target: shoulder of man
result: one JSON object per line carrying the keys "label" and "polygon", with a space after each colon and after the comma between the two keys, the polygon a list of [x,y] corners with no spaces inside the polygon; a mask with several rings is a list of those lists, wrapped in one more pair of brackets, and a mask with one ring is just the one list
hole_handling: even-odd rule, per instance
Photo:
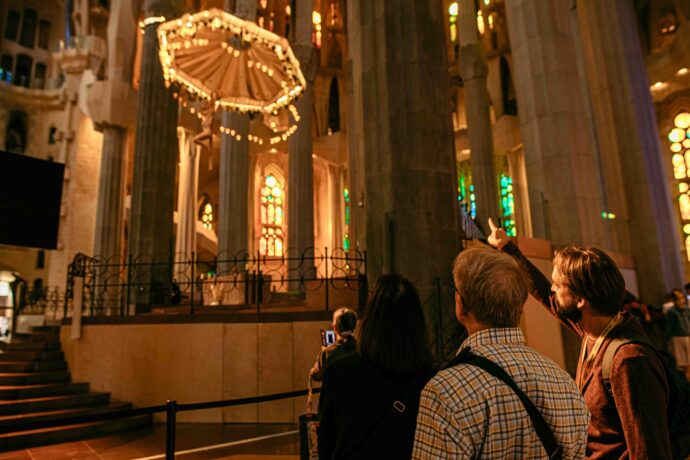
{"label": "shoulder of man", "polygon": [[641,341],[625,339],[614,340],[610,342],[604,353],[602,364],[602,377],[605,381],[610,380],[613,375],[614,381],[618,376],[616,374],[623,370],[634,373],[639,377],[643,376],[646,372],[651,371],[657,373],[661,379],[666,380],[665,374],[664,365],[660,358],[658,353],[651,343],[647,341]]}

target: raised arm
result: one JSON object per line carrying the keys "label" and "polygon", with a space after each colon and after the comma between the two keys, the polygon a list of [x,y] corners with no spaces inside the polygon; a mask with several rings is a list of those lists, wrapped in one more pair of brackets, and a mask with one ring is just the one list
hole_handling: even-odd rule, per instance
{"label": "raised arm", "polygon": [[491,233],[487,239],[489,244],[493,247],[502,251],[516,259],[527,273],[531,281],[530,294],[563,324],[578,334],[582,336],[580,329],[566,319],[559,316],[555,304],[555,298],[552,302],[551,284],[550,280],[533,264],[524,255],[514,243],[510,239],[502,228],[496,226],[490,217],[489,222]]}

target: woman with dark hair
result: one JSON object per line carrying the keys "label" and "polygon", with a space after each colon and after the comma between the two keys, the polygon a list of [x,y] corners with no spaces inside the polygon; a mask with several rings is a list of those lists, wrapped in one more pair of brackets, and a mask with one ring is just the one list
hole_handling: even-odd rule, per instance
{"label": "woman with dark hair", "polygon": [[319,405],[320,423],[318,434],[319,459],[394,459],[411,457],[420,393],[425,384],[433,375],[431,354],[427,344],[425,319],[417,291],[410,281],[398,274],[389,274],[379,277],[358,330],[359,353],[332,364],[325,373]]}

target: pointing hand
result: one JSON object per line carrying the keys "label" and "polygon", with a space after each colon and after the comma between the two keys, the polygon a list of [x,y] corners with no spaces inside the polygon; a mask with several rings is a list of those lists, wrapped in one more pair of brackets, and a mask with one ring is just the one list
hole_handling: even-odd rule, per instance
{"label": "pointing hand", "polygon": [[487,239],[489,244],[496,249],[500,249],[507,244],[510,240],[504,229],[497,227],[490,217],[488,221],[491,232]]}

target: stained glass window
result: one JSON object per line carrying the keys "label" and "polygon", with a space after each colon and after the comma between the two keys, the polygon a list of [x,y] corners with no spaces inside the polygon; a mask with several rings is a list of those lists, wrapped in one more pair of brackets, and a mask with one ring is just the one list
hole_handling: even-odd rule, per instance
{"label": "stained glass window", "polygon": [[671,160],[674,178],[677,180],[678,192],[677,196],[679,210],[681,219],[681,226],[684,236],[684,240],[686,248],[686,256],[690,262],[690,186],[687,181],[689,177],[690,167],[690,113],[686,112],[682,112],[674,117],[674,126],[669,131],[666,136],[669,142],[668,147],[671,153]]}
{"label": "stained glass window", "polygon": [[313,30],[312,41],[316,48],[319,49],[321,48],[322,38],[322,21],[321,14],[317,11],[313,11],[312,18],[313,26]]}
{"label": "stained glass window", "polygon": [[474,190],[474,186],[471,182],[471,173],[469,168],[459,164],[458,169],[458,200],[465,211],[472,219],[476,218],[476,203]]}
{"label": "stained glass window", "polygon": [[500,176],[500,188],[501,198],[500,196],[503,219],[503,227],[508,235],[509,236],[516,236],[515,219],[515,209],[512,178],[502,173]]}
{"label": "stained glass window", "polygon": [[212,230],[213,226],[214,217],[213,212],[213,205],[209,201],[205,200],[201,207],[200,212],[200,216],[202,223],[203,227],[209,230]]}
{"label": "stained glass window", "polygon": [[448,12],[449,10],[449,31],[450,39],[451,43],[455,43],[457,36],[457,31],[458,9],[458,2],[453,2],[449,7]]}
{"label": "stained glass window", "polygon": [[276,256],[283,256],[285,232],[283,227],[284,219],[284,195],[282,186],[276,177],[269,173],[264,179],[264,183],[261,189],[261,213],[260,211],[262,229],[259,244],[259,250],[261,255]]}

